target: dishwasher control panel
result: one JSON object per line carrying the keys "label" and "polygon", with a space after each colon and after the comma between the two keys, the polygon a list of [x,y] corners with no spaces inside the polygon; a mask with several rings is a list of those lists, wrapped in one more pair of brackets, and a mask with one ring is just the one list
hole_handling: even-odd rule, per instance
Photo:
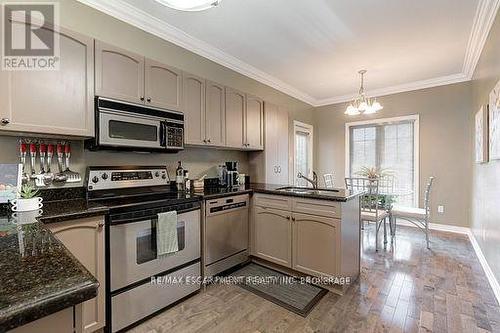
{"label": "dishwasher control panel", "polygon": [[246,201],[244,202],[240,202],[224,204],[225,205],[212,207],[210,209],[210,213],[214,213],[222,211],[229,210],[242,207],[246,207],[247,206],[247,202]]}
{"label": "dishwasher control panel", "polygon": [[206,200],[206,215],[208,216],[213,215],[217,215],[227,213],[234,210],[248,209],[249,205],[249,197],[247,193],[243,195],[239,195],[211,200]]}

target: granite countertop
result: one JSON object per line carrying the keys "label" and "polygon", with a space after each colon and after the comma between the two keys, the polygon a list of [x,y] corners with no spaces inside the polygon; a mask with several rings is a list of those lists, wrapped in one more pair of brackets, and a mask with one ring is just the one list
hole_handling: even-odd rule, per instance
{"label": "granite countertop", "polygon": [[[210,188],[204,189],[204,192],[193,192],[206,200],[235,195],[249,193],[262,193],[287,196],[325,200],[345,202],[365,193],[363,192],[352,192],[352,191],[340,188],[332,189],[319,189],[319,191],[315,193],[303,193],[283,191],[277,189],[290,186],[259,183],[252,183],[233,188]],[[308,190],[313,190],[312,188],[308,188]]]}
{"label": "granite countertop", "polygon": [[15,218],[8,215],[0,215],[0,332],[14,328],[95,297],[97,294],[98,282],[52,233],[35,217],[36,212]]}
{"label": "granite countertop", "polygon": [[72,199],[68,200],[57,200],[43,203],[42,214],[39,218],[40,221],[44,223],[51,223],[87,217],[103,215],[107,214],[108,210],[108,207],[97,203],[88,202],[84,199]]}

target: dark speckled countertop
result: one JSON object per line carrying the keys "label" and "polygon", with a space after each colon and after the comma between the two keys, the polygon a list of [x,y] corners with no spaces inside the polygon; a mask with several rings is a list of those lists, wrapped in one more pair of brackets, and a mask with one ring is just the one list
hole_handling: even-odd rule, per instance
{"label": "dark speckled countertop", "polygon": [[92,298],[97,295],[98,282],[49,230],[33,216],[24,217],[22,222],[34,222],[27,224],[18,224],[19,221],[4,214],[0,219],[0,332],[14,328]]}
{"label": "dark speckled countertop", "polygon": [[50,192],[42,192],[44,199],[53,201],[44,201],[40,217],[28,212],[16,219],[11,215],[9,206],[3,204],[0,211],[0,333],[11,329],[95,297],[97,293],[98,282],[52,233],[43,224],[107,214],[108,208],[99,204],[89,203],[83,198],[81,188],[57,191],[57,196]]}
{"label": "dark speckled countertop", "polygon": [[257,183],[251,183],[238,187],[229,189],[225,188],[208,188],[199,193],[194,193],[206,200],[235,195],[249,193],[262,193],[278,195],[299,197],[306,198],[335,201],[345,202],[361,195],[364,192],[353,192],[342,188],[332,189],[335,191],[328,190],[328,194],[321,194],[321,192],[315,193],[302,193],[282,191],[278,190],[279,188],[288,187],[285,185],[280,185]]}

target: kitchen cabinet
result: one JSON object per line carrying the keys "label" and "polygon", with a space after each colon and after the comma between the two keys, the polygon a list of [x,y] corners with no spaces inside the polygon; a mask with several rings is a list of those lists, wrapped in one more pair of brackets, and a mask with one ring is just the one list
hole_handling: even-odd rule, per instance
{"label": "kitchen cabinet", "polygon": [[145,94],[146,104],[149,105],[170,110],[181,111],[182,95],[182,72],[179,70],[170,66],[145,58]]}
{"label": "kitchen cabinet", "polygon": [[68,333],[73,332],[73,307],[69,307],[50,315],[41,318],[9,331],[9,333],[34,333],[32,332],[41,333]]}
{"label": "kitchen cabinet", "polygon": [[250,227],[251,233],[251,254],[259,260],[267,261],[308,275],[320,277],[333,277],[338,276],[349,277],[353,280],[359,276],[360,266],[360,241],[359,198],[354,198],[345,202],[260,193],[255,193],[253,197],[253,207]]}
{"label": "kitchen cabinet", "polygon": [[206,139],[208,144],[216,146],[224,146],[226,142],[225,133],[226,120],[225,87],[212,81],[206,81],[206,101],[205,112],[206,110],[205,123]]}
{"label": "kitchen cabinet", "polygon": [[292,213],[293,237],[293,269],[310,275],[319,276],[333,276],[337,274],[337,266],[336,268],[338,250],[337,235],[336,231],[339,220],[335,219],[307,214]]}
{"label": "kitchen cabinet", "polygon": [[253,231],[254,239],[253,254],[259,257],[286,267],[292,267],[292,226],[290,212],[266,207],[254,207],[254,222]]}
{"label": "kitchen cabinet", "polygon": [[251,176],[256,182],[272,184],[289,185],[289,149],[288,112],[282,108],[274,104],[268,102],[264,102],[264,152],[259,152],[251,153],[249,157],[249,161],[252,171]]}
{"label": "kitchen cabinet", "polygon": [[59,70],[38,71],[0,71],[0,133],[15,132],[91,137],[94,131],[94,102],[94,61],[93,55],[94,47],[92,38],[88,37],[60,28],[59,32],[60,44],[60,65]]}
{"label": "kitchen cabinet", "polygon": [[183,110],[185,117],[185,130],[186,136],[185,140],[187,144],[200,145],[207,143],[205,124],[206,120],[205,107],[205,80],[199,77],[185,73],[184,76],[184,103]]}
{"label": "kitchen cabinet", "polygon": [[246,104],[244,122],[244,132],[245,140],[244,144],[248,149],[259,150],[263,149],[263,137],[264,115],[264,104],[263,100],[255,96],[247,95],[246,98]]}
{"label": "kitchen cabinet", "polygon": [[95,42],[95,76],[96,80],[95,91],[95,95],[103,97],[107,97],[135,103],[144,103],[145,87],[144,83],[145,77],[144,68],[145,64],[145,60],[143,56],[109,45],[97,40]]}
{"label": "kitchen cabinet", "polygon": [[246,103],[246,98],[245,93],[226,87],[225,91],[226,113],[226,146],[228,147],[240,149],[245,147],[244,136],[244,122]]}
{"label": "kitchen cabinet", "polygon": [[160,108],[179,111],[182,104],[182,72],[175,68],[108,44],[99,41],[95,41],[95,59],[96,95]]}
{"label": "kitchen cabinet", "polygon": [[99,281],[98,295],[94,298],[83,303],[81,314],[77,316],[76,320],[77,332],[93,332],[105,326],[105,264],[104,241],[104,217],[100,216],[49,224],[47,226],[54,234],[69,250],[94,276]]}

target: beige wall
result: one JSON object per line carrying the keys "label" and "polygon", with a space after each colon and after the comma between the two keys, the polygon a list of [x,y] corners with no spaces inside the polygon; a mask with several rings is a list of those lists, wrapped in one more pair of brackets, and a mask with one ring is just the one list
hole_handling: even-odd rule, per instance
{"label": "beige wall", "polygon": [[[290,112],[290,119],[311,120],[312,115],[305,110],[311,109],[310,105],[306,104],[265,85],[188,51],[86,6],[74,0],[62,0],[60,8],[60,24],[64,27],[173,66],[188,72],[260,97],[275,104],[284,106]],[[215,175],[215,167],[218,163],[228,160],[236,160],[240,162],[242,171],[248,173],[248,158],[247,153],[224,150],[189,148],[178,154],[152,154],[101,152],[94,153],[83,150],[83,145],[81,141],[74,141],[73,163],[75,171],[84,172],[87,165],[144,164],[175,164],[177,160],[182,160],[191,172],[191,176],[197,176],[209,171],[209,175]],[[16,138],[0,136],[0,163],[18,162],[17,144]]]}
{"label": "beige wall", "polygon": [[[432,175],[436,177],[435,186],[432,193],[432,222],[460,226],[468,226],[470,182],[471,144],[466,133],[469,126],[469,111],[471,107],[471,95],[470,82],[390,95],[377,98],[385,108],[375,116],[345,116],[344,112],[346,107],[345,103],[317,108],[314,112],[315,132],[315,168],[320,174],[334,172],[336,186],[343,186],[345,174],[345,122],[418,114],[420,118],[420,201],[422,205],[423,195],[428,177]],[[445,214],[437,214],[437,205],[445,205]]]}
{"label": "beige wall", "polygon": [[[472,163],[472,203],[471,226],[481,248],[497,280],[500,281],[500,211],[499,207],[500,197],[500,160],[496,160],[483,164]],[[500,11],[494,23],[474,74],[472,86],[473,94],[473,106],[469,113],[471,134],[474,129],[474,115],[481,105],[487,105],[489,93],[500,79]]]}

